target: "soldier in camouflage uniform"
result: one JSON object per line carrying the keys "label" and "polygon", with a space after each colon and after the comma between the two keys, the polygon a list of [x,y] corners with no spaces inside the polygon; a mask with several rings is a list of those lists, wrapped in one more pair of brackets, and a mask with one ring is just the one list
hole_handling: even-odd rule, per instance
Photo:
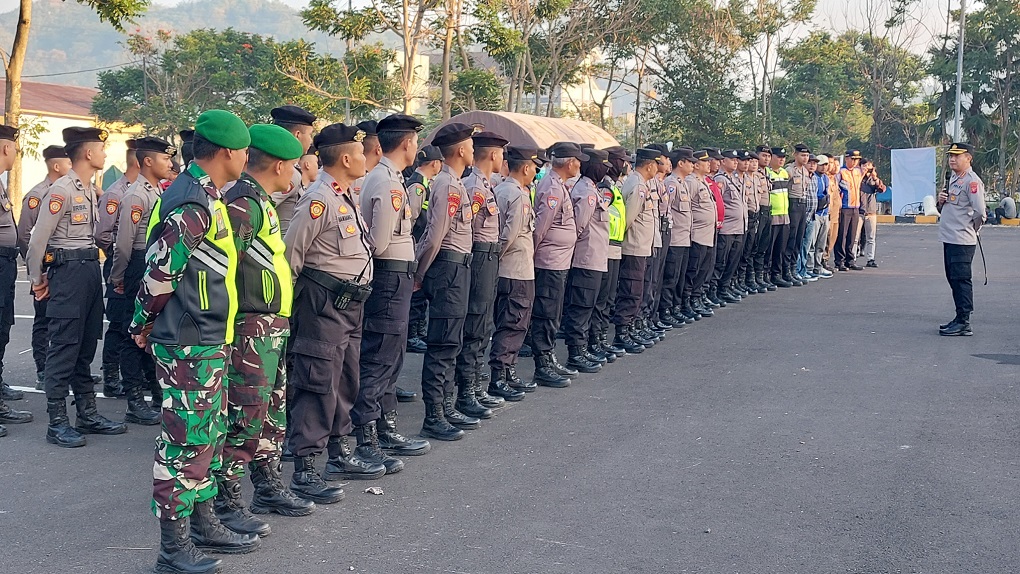
{"label": "soldier in camouflage uniform", "polygon": [[[286,369],[283,355],[289,328],[292,299],[292,275],[284,254],[281,221],[270,195],[289,188],[294,171],[294,161],[302,155],[304,148],[297,138],[279,125],[260,124],[250,127],[251,143],[246,171],[226,194],[228,214],[238,247],[239,265],[237,276],[238,312],[235,322],[235,335],[227,368],[227,434],[223,454],[223,467],[215,474],[219,489],[214,506],[220,521],[234,532],[268,535],[271,527],[250,514],[241,502],[240,481],[249,465],[256,491],[251,509],[258,513],[276,512],[288,516],[303,516],[313,511],[314,503],[300,498],[284,487],[280,479],[280,458],[285,430]],[[258,462],[253,462],[260,451]]]}
{"label": "soldier in camouflage uniform", "polygon": [[234,533],[223,526],[212,509],[217,490],[213,476],[222,466],[221,456],[226,430],[225,376],[237,305],[236,282],[237,250],[220,187],[240,177],[246,161],[250,135],[242,120],[222,109],[204,112],[196,122],[193,144],[194,161],[161,196],[151,218],[145,270],[138,293],[130,331],[139,347],[149,344],[155,359],[157,377],[163,389],[162,432],[156,442],[152,509],[161,524],[161,546],[156,565],[156,572],[215,572],[220,562],[207,557],[199,548],[241,554],[259,547],[258,535]]}

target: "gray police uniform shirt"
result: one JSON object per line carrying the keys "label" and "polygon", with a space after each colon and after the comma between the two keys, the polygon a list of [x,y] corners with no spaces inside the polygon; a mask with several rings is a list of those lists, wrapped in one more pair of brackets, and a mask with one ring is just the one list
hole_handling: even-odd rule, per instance
{"label": "gray police uniform shirt", "polygon": [[365,178],[359,198],[360,209],[368,228],[368,240],[374,258],[390,260],[414,261],[414,246],[411,234],[413,223],[412,211],[407,192],[404,187],[400,172],[387,157],[383,157],[379,163]]}
{"label": "gray police uniform shirt", "polygon": [[125,273],[134,250],[145,251],[148,222],[155,204],[163,190],[158,186],[154,186],[143,176],[139,176],[123,196],[118,213],[118,229],[109,281],[112,285],[123,284]]}
{"label": "gray police uniform shirt", "polygon": [[421,178],[421,182],[411,179],[415,176],[413,174],[404,182],[407,192],[411,209],[412,221],[416,221],[423,211],[427,211],[426,196],[427,188],[430,184],[429,180],[420,173],[416,171],[417,175]]}
{"label": "gray police uniform shirt", "polygon": [[415,276],[420,283],[441,249],[464,253],[470,253],[472,249],[473,234],[472,229],[472,209],[470,199],[458,175],[452,173],[448,165],[444,164],[440,173],[435,177],[430,186],[429,207],[427,211],[426,228],[416,247],[416,258],[418,266]]}
{"label": "gray police uniform shirt", "polygon": [[356,202],[347,190],[342,189],[335,179],[323,170],[316,181],[308,187],[297,202],[290,228],[284,237],[287,258],[296,279],[306,266],[326,273],[338,279],[356,281],[363,285],[369,283],[373,276],[373,269],[370,263],[370,247],[367,237],[367,228]]}
{"label": "gray police uniform shirt", "polygon": [[664,183],[671,198],[670,205],[671,216],[673,224],[670,240],[670,247],[689,247],[691,243],[692,217],[690,189],[685,179],[681,181],[678,174],[672,173],[666,179]]}
{"label": "gray police uniform shirt", "polygon": [[941,209],[938,238],[943,243],[962,245],[977,245],[978,231],[986,219],[985,206],[985,188],[983,182],[971,169],[962,175],[952,174],[947,191],[948,197]]}
{"label": "gray police uniform shirt", "polygon": [[96,224],[96,245],[102,249],[108,257],[112,257],[112,252],[118,229],[118,217],[120,205],[127,190],[132,185],[125,174],[111,185],[99,198],[98,222]]}
{"label": "gray police uniform shirt", "polygon": [[[661,217],[664,207],[668,213],[668,204],[664,204],[663,191],[663,183],[657,175],[647,182],[649,191],[656,205],[656,214]],[[655,231],[653,237],[653,250],[662,247],[662,240],[659,221],[657,217],[656,222]]]}
{"label": "gray police uniform shirt", "polygon": [[29,192],[24,196],[20,218],[17,225],[18,247],[21,252],[23,258],[26,256],[28,244],[33,229],[37,220],[42,199],[43,194],[50,187],[51,183],[48,177],[29,190]]}
{"label": "gray police uniform shirt", "polygon": [[512,177],[508,177],[493,189],[497,204],[500,229],[499,239],[501,246],[498,277],[517,280],[535,280],[533,232],[535,228],[535,218],[529,190]]}
{"label": "gray police uniform shirt", "polygon": [[771,183],[765,172],[765,168],[758,168],[753,174],[758,202],[759,208],[769,208],[771,199],[770,195]]}
{"label": "gray police uniform shirt", "polygon": [[462,181],[465,188],[471,199],[473,240],[475,242],[496,243],[499,239],[500,227],[498,214],[499,210],[491,185],[490,179],[479,173],[477,169],[472,168],[469,174]]}
{"label": "gray police uniform shirt", "polygon": [[754,173],[750,172],[743,172],[739,174],[739,182],[744,195],[747,211],[750,213],[757,213],[759,208],[757,191],[755,177]]}
{"label": "gray police uniform shirt", "polygon": [[295,211],[296,205],[304,190],[302,183],[302,173],[298,165],[299,164],[295,164],[295,169],[291,179],[290,187],[286,191],[280,192],[274,192],[269,194],[277,213],[280,223],[281,234],[285,234],[289,227]]}
{"label": "gray police uniform shirt", "polygon": [[18,246],[18,231],[13,212],[13,204],[5,187],[0,183],[0,247],[7,247],[14,248]]}
{"label": "gray police uniform shirt", "polygon": [[97,200],[94,186],[89,182],[83,182],[72,169],[47,189],[42,198],[38,219],[30,239],[26,257],[28,273],[33,284],[38,285],[42,278],[42,269],[43,259],[47,248],[73,249],[96,248],[95,231],[98,214]]}
{"label": "gray police uniform shirt", "polygon": [[581,177],[573,187],[570,194],[574,212],[574,220],[577,230],[577,239],[573,253],[571,267],[600,272],[608,272],[609,238],[609,203],[598,189],[593,181],[587,177]]}
{"label": "gray police uniform shirt", "polygon": [[787,169],[790,179],[790,185],[788,191],[789,199],[806,200],[808,195],[812,191],[812,183],[814,183],[814,176],[811,174],[806,165],[802,167],[792,163]]}
{"label": "gray police uniform shirt", "polygon": [[705,180],[695,174],[690,174],[685,180],[691,193],[692,228],[691,237],[691,242],[710,247],[714,246],[717,217],[716,207],[713,193]]}
{"label": "gray police uniform shirt", "polygon": [[727,173],[719,172],[715,177],[715,181],[720,185],[724,206],[724,218],[719,233],[725,235],[743,235],[747,229],[747,218],[746,201],[743,195],[743,189],[738,172]]}
{"label": "gray police uniform shirt", "polygon": [[535,267],[548,270],[569,270],[577,235],[572,203],[565,184],[557,173],[550,170],[536,186],[535,207],[536,228],[534,232],[535,254]]}
{"label": "gray police uniform shirt", "polygon": [[626,206],[626,229],[622,249],[622,255],[644,257],[651,256],[655,237],[659,235],[658,231],[658,207],[646,182],[638,172],[634,171],[624,180],[621,191]]}

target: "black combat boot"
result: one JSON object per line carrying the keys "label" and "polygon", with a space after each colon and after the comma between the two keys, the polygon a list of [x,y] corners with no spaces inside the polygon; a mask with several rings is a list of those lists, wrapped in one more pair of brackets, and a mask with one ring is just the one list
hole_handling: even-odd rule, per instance
{"label": "black combat boot", "polygon": [[554,351],[549,351],[547,354],[554,369],[561,375],[572,379],[578,376],[579,372],[575,369],[573,369],[559,363]]}
{"label": "black combat boot", "polygon": [[344,500],[345,494],[342,488],[332,486],[325,482],[315,468],[315,456],[296,457],[294,461],[295,468],[292,478],[290,488],[298,497],[320,504],[332,504]]}
{"label": "black combat boot", "polygon": [[722,301],[729,304],[741,303],[741,297],[727,288],[728,289],[722,289],[719,295]]}
{"label": "black combat boot", "polygon": [[158,574],[212,574],[220,571],[221,561],[207,556],[193,544],[190,534],[190,517],[185,517],[174,521],[168,520],[160,520],[160,551],[153,571]]}
{"label": "black combat boot", "polygon": [[403,436],[397,430],[397,411],[388,411],[377,422],[377,434],[380,447],[385,453],[402,456],[418,456],[426,454],[430,451],[431,445],[428,441],[421,439],[414,439]]}
{"label": "black combat boot", "polygon": [[620,358],[626,355],[627,351],[623,348],[609,342],[608,337],[608,326],[599,331],[598,335],[602,348],[610,355],[615,356],[615,358]]}
{"label": "black combat boot", "polygon": [[450,424],[447,420],[444,413],[444,406],[440,403],[432,403],[425,399],[425,416],[421,433],[424,436],[444,441],[454,441],[462,439],[466,433]]}
{"label": "black combat boot", "polygon": [[102,367],[103,393],[106,398],[125,398],[125,391],[120,376],[119,363],[103,363]]}
{"label": "black combat boot", "polygon": [[256,514],[266,514],[271,512],[286,516],[294,517],[307,515],[314,511],[315,506],[314,502],[302,498],[283,485],[281,469],[282,463],[276,459],[262,462],[252,461],[249,465],[250,478],[254,488],[254,493],[249,510]]}
{"label": "black combat boot", "polygon": [[385,474],[395,474],[404,469],[404,462],[388,455],[381,450],[375,420],[367,424],[355,427],[355,435],[357,442],[355,453],[358,457],[367,462],[384,465]]}
{"label": "black combat boot", "polygon": [[494,409],[500,408],[504,406],[506,401],[504,397],[500,396],[494,396],[488,392],[489,386],[491,380],[489,374],[477,373],[474,382],[475,397],[479,404],[487,408]]}
{"label": "black combat boot", "polygon": [[785,288],[789,288],[793,286],[792,282],[786,280],[786,279],[782,274],[774,273],[771,279],[771,283],[778,287]]}
{"label": "black combat boot", "polygon": [[[448,422],[452,425],[460,429],[469,430],[474,430],[480,427],[480,419],[461,412],[456,408],[456,399],[453,394],[445,396],[443,403],[444,414]],[[489,411],[490,415],[491,418],[491,411]]]}
{"label": "black combat boot", "polygon": [[759,284],[764,287],[767,292],[773,292],[777,291],[778,287],[776,284],[772,283],[768,274],[763,271],[757,273],[758,279]]}
{"label": "black combat boot", "polygon": [[697,296],[699,297],[692,297],[692,304],[695,312],[699,314],[702,317],[706,318],[714,316],[714,312],[710,305],[706,305],[704,297]]}
{"label": "black combat boot", "polygon": [[951,321],[944,324],[939,325],[939,330],[944,330],[954,325],[959,322],[960,318],[959,312]]}
{"label": "black combat boot", "polygon": [[570,379],[560,374],[555,368],[552,361],[553,357],[552,353],[544,353],[535,357],[536,366],[534,374],[534,382],[541,386],[556,388],[564,388],[570,386]]}
{"label": "black combat boot", "polygon": [[331,453],[335,448],[339,454],[330,456],[326,464],[323,478],[328,481],[339,480],[372,480],[380,478],[386,474],[386,468],[383,464],[367,460],[358,455],[350,446],[346,436],[330,438],[331,445],[329,445]]}
{"label": "black combat boot", "polygon": [[475,388],[474,377],[469,381],[461,381],[457,382],[458,390],[455,406],[457,411],[469,417],[481,419],[487,419],[492,418],[493,414],[491,409],[485,407],[479,403],[475,395]]}
{"label": "black combat boot", "polygon": [[588,355],[601,364],[613,363],[616,359],[616,355],[608,351],[603,345],[598,332],[591,330],[588,339]]}
{"label": "black combat boot", "polygon": [[533,381],[525,381],[518,376],[517,374],[515,365],[510,365],[504,369],[504,378],[510,388],[528,393],[537,390],[537,384]]}
{"label": "black combat boot", "polygon": [[518,402],[524,399],[526,392],[510,387],[504,375],[505,371],[502,369],[492,369],[492,371],[488,385],[488,392],[489,394],[503,399],[510,402]]}
{"label": "black combat boot", "polygon": [[414,402],[417,397],[417,393],[412,391],[407,390],[397,386],[395,393],[398,402]]}
{"label": "black combat boot", "polygon": [[49,417],[46,439],[49,443],[66,448],[85,447],[86,441],[84,436],[69,424],[66,405],[66,399],[47,400],[47,410]]}
{"label": "black combat boot", "polygon": [[217,494],[213,501],[213,509],[218,519],[225,527],[234,532],[243,535],[252,534],[262,537],[268,537],[271,533],[270,525],[252,515],[245,506],[241,497],[241,487],[239,479],[219,481]]}
{"label": "black combat boot", "polygon": [[20,390],[16,390],[11,387],[5,382],[0,383],[0,400],[7,401],[13,401],[22,400],[24,397],[24,392]]}
{"label": "black combat boot", "polygon": [[114,435],[123,434],[128,430],[125,423],[112,421],[99,414],[96,405],[96,398],[94,393],[86,393],[82,395],[75,395],[75,402],[77,414],[75,428],[80,432],[86,434]]}
{"label": "black combat boot", "polygon": [[194,511],[191,517],[191,538],[197,548],[225,554],[244,554],[256,550],[260,545],[259,535],[253,534],[240,534],[226,528],[220,521],[213,509],[213,500],[194,503]]}
{"label": "black combat boot", "polygon": [[680,312],[681,315],[688,323],[692,323],[700,319],[700,315],[693,310],[691,297],[682,297],[681,301]]}
{"label": "black combat boot", "polygon": [[656,342],[654,335],[640,328],[640,320],[636,320],[628,326],[628,332],[631,338],[638,344],[643,346],[647,349],[652,347]]}
{"label": "black combat boot", "polygon": [[585,373],[598,373],[601,369],[601,365],[588,359],[586,355],[586,345],[578,345],[576,346],[568,346],[568,354],[567,367]]}
{"label": "black combat boot", "polygon": [[160,423],[161,412],[150,407],[150,405],[144,400],[143,391],[141,387],[134,385],[127,392],[127,411],[125,415],[125,422],[149,426],[156,425]]}
{"label": "black combat boot", "polygon": [[960,313],[955,321],[949,324],[944,328],[939,330],[939,334],[943,336],[969,336],[973,335],[972,329],[969,320],[970,313]]}
{"label": "black combat boot", "polygon": [[616,325],[615,330],[615,334],[613,346],[624,349],[627,354],[641,354],[646,348],[634,340],[630,333],[630,329],[628,325]]}
{"label": "black combat boot", "polygon": [[1,397],[0,399],[0,423],[15,424],[22,424],[31,422],[34,418],[30,412],[11,409]]}

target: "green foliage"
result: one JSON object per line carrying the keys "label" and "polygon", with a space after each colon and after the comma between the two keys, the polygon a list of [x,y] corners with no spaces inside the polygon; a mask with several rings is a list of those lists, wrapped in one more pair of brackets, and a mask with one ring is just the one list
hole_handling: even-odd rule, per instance
{"label": "green foliage", "polygon": [[499,79],[493,71],[481,68],[462,69],[451,78],[451,90],[453,94],[453,114],[474,110],[484,110],[491,111],[500,110],[503,105],[503,88]]}
{"label": "green foliage", "polygon": [[92,8],[103,22],[107,22],[119,31],[124,31],[124,25],[143,13],[149,6],[150,0],[77,0],[77,2]]}

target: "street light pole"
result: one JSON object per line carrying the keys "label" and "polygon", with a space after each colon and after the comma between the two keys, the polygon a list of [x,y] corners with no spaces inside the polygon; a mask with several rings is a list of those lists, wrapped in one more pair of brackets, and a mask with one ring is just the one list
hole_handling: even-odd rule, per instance
{"label": "street light pole", "polygon": [[955,118],[954,121],[954,141],[961,141],[961,121],[963,70],[966,12],[966,0],[961,0],[957,63],[956,86]]}

